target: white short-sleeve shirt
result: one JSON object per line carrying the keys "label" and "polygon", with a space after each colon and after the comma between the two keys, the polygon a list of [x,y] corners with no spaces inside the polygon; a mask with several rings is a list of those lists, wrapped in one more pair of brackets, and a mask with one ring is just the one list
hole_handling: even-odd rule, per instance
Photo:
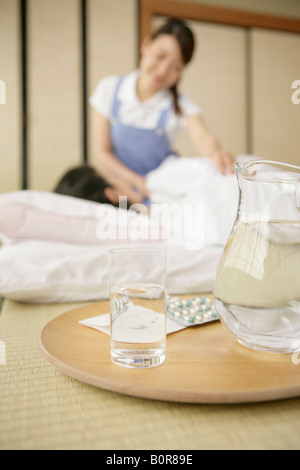
{"label": "white short-sleeve shirt", "polygon": [[[161,90],[148,100],[141,102],[136,93],[136,82],[139,75],[139,69],[125,76],[118,93],[118,98],[121,103],[119,111],[119,119],[124,124],[144,129],[154,129],[157,125],[161,112],[165,109],[169,109],[173,101],[172,93],[167,89]],[[89,102],[100,114],[109,119],[111,118],[112,107],[119,76],[111,76],[101,79],[90,99]],[[203,114],[198,105],[186,95],[180,94],[178,102],[183,115],[178,116],[173,109],[169,115],[166,124],[166,133],[170,143],[173,143],[181,129],[184,128],[187,116]]]}

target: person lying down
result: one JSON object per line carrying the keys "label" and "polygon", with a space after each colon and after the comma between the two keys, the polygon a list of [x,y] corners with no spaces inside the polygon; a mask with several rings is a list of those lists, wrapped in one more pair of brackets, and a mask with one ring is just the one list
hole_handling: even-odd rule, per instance
{"label": "person lying down", "polygon": [[[229,174],[225,175],[220,172],[217,166],[210,158],[200,157],[187,157],[179,159],[170,157],[158,167],[147,175],[146,181],[150,194],[150,207],[152,212],[155,205],[165,205],[166,209],[171,205],[174,213],[182,216],[182,207],[186,209],[184,214],[194,214],[202,211],[206,235],[206,239],[218,243],[225,243],[229,235],[236,216],[238,204],[238,187],[235,175]],[[68,170],[55,187],[54,192],[105,204],[110,204],[119,208],[120,196],[126,196],[128,209],[135,204],[134,194],[125,193],[120,179],[108,182],[93,168],[88,165],[84,165]],[[238,157],[238,161],[249,160],[250,156]],[[144,204],[148,206],[149,201]]]}
{"label": "person lying down", "polygon": [[[176,202],[190,199],[192,194],[196,199],[201,194],[205,192],[210,199],[214,195],[210,192],[216,193],[216,189],[223,194],[224,186],[231,186],[233,181],[235,181],[235,176],[231,174],[225,175],[221,174],[217,166],[210,158],[200,157],[187,157],[180,159],[169,157],[161,166],[147,175],[147,185],[150,192],[150,200],[146,204],[153,202],[157,203],[168,202]],[[111,204],[117,208],[119,205],[119,200],[120,196],[126,196],[129,203],[134,204],[141,199],[134,188],[128,192],[128,185],[124,185],[121,178],[112,178],[109,180],[105,178],[94,168],[87,164],[84,164],[70,169],[63,175],[54,188],[54,192],[105,204]],[[249,156],[242,156],[237,160],[249,160]],[[236,197],[235,188],[233,192]],[[220,186],[216,186],[216,181]]]}
{"label": "person lying down", "polygon": [[66,172],[59,181],[54,189],[55,193],[71,196],[104,204],[110,204],[117,206],[119,202],[120,191],[101,176],[95,169],[88,165],[80,165],[82,166],[74,167]]}
{"label": "person lying down", "polygon": [[[27,190],[0,195],[0,207],[2,216],[0,220],[0,239],[3,244],[0,251],[0,295],[17,301],[28,302],[63,302],[108,299],[108,275],[107,248],[140,243],[148,245],[148,239],[124,238],[107,238],[107,221],[112,223],[112,228],[122,229],[124,218],[128,230],[136,227],[135,220],[141,219],[141,227],[152,227],[151,218],[156,205],[173,210],[181,225],[180,213],[194,222],[196,214],[203,214],[204,237],[191,227],[195,239],[190,237],[190,232],[182,232],[182,238],[161,238],[168,250],[167,289],[170,295],[211,291],[219,260],[236,216],[238,201],[238,189],[235,176],[220,174],[210,161],[203,158],[184,158],[166,161],[146,176],[151,199],[151,212],[147,218],[136,216],[132,212],[118,209],[118,192],[112,184],[102,180],[94,169],[86,166],[73,169],[61,178],[53,193]],[[99,225],[104,228],[104,232],[99,234]],[[161,242],[159,237],[153,243]],[[164,217],[163,224],[168,220]]]}

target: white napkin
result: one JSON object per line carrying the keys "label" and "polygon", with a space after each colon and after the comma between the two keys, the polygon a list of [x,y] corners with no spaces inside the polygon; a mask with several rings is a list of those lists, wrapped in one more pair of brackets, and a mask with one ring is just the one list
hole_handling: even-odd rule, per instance
{"label": "white napkin", "polygon": [[[106,334],[110,335],[110,316],[108,312],[107,314],[103,314],[93,317],[79,321],[79,323],[85,326],[93,328],[98,330]],[[183,329],[187,327],[182,325],[181,325],[173,321],[167,317],[167,334],[169,334]]]}

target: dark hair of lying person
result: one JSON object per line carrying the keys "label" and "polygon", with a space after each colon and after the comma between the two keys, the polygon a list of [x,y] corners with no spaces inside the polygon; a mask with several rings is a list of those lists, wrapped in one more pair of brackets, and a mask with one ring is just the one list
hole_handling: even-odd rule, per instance
{"label": "dark hair of lying person", "polygon": [[113,204],[107,197],[105,193],[105,189],[111,187],[108,182],[97,173],[94,168],[93,168],[88,165],[83,165],[71,169],[64,174],[55,187],[54,192],[60,194],[67,195],[87,200],[105,204]]}

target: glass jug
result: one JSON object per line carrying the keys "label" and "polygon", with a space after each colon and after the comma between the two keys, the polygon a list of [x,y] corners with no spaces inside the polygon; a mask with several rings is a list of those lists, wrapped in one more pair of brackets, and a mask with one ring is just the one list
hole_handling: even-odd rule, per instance
{"label": "glass jug", "polygon": [[256,160],[240,166],[237,162],[233,166],[238,180],[240,192],[238,214],[218,267],[213,293],[216,308],[221,320],[243,345],[259,350],[285,352],[300,351],[300,167],[270,161]]}

